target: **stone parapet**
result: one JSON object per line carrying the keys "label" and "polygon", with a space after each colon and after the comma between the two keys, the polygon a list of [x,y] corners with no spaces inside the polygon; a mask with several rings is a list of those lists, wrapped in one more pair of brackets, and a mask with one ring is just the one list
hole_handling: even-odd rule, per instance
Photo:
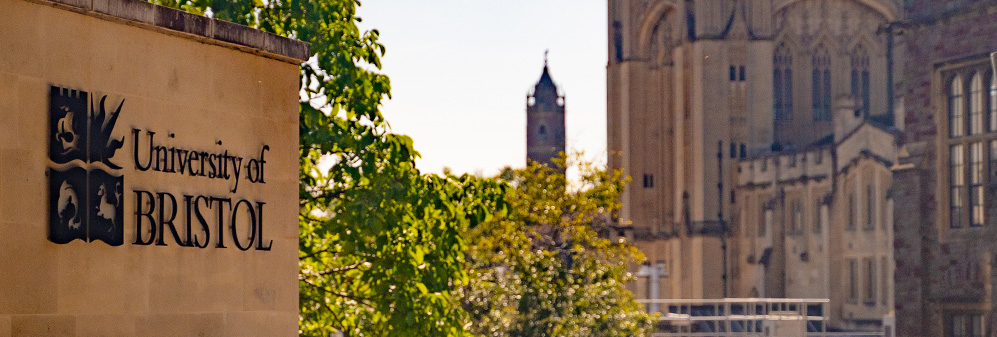
{"label": "stone parapet", "polygon": [[128,24],[167,33],[180,34],[203,42],[231,48],[291,63],[302,63],[310,57],[310,45],[306,42],[280,36],[242,25],[189,13],[181,10],[165,7],[138,0],[28,0],[38,3],[74,11],[108,20],[124,21]]}

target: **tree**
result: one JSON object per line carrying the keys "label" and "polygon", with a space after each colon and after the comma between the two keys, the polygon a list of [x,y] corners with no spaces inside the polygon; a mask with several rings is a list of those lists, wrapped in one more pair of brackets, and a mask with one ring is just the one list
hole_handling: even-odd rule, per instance
{"label": "tree", "polygon": [[505,196],[509,212],[468,231],[467,238],[471,247],[467,258],[471,276],[471,283],[462,289],[460,301],[469,314],[471,331],[476,335],[489,336],[635,336],[648,334],[652,324],[649,316],[624,286],[632,277],[627,271],[628,267],[640,262],[644,258],[636,248],[623,242],[612,242],[597,235],[597,230],[606,228],[609,216],[620,207],[617,197],[625,185],[620,172],[608,172],[595,166],[590,162],[578,162],[581,180],[572,186],[566,184],[562,157],[558,169],[534,164],[524,169],[505,169],[499,178],[511,185]]}
{"label": "tree", "polygon": [[300,250],[299,254],[300,328],[302,336],[327,336],[338,329],[350,336],[424,336],[463,335],[464,311],[451,307],[451,289],[467,283],[464,267],[462,232],[502,210],[502,185],[490,180],[471,177],[423,175],[413,164],[417,154],[409,137],[392,133],[380,110],[381,100],[389,96],[390,86],[387,76],[376,72],[385,49],[376,30],[361,32],[357,25],[356,0],[152,0],[160,4],[237,23],[311,43],[312,59],[302,65],[301,80],[302,99],[299,105]]}
{"label": "tree", "polygon": [[464,314],[461,308],[451,306],[451,289],[467,283],[467,273],[463,270],[465,245],[460,235],[463,231],[488,218],[491,210],[501,206],[501,188],[493,181],[478,179],[466,175],[461,177],[421,175],[410,165],[388,165],[369,177],[369,182],[364,186],[344,191],[342,197],[327,207],[316,203],[316,210],[331,212],[332,216],[304,214],[302,224],[301,255],[301,282],[302,330],[309,333],[326,334],[331,326],[354,335],[431,336],[454,336],[463,334],[462,319]]}

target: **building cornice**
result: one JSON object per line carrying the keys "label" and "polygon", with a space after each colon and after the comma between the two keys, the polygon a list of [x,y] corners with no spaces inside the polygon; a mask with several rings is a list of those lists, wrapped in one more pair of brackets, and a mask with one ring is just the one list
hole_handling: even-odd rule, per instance
{"label": "building cornice", "polygon": [[205,43],[221,46],[290,63],[299,64],[305,62],[310,56],[310,47],[308,43],[262,31],[246,26],[193,14],[183,11],[137,0],[25,0],[27,1],[75,12],[105,20],[119,22],[167,34],[175,35]]}

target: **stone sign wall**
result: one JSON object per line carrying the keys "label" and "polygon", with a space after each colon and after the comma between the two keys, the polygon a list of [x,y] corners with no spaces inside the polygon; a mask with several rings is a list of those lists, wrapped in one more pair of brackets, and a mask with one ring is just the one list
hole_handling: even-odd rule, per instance
{"label": "stone sign wall", "polygon": [[299,65],[308,55],[308,45],[248,28],[131,0],[0,1],[0,336],[288,336],[297,334],[297,197],[298,81]]}

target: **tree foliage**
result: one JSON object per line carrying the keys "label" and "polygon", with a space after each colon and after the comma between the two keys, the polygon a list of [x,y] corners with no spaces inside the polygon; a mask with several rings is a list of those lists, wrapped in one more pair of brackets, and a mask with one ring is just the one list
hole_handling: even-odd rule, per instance
{"label": "tree foliage", "polygon": [[303,331],[325,334],[331,325],[355,335],[428,336],[454,336],[463,334],[462,308],[451,306],[451,289],[468,283],[467,274],[463,269],[465,244],[460,235],[463,231],[488,218],[491,214],[483,210],[501,207],[500,188],[493,181],[477,179],[466,175],[461,177],[422,175],[408,165],[389,165],[370,177],[368,185],[346,191],[341,198],[316,209],[331,212],[335,216],[302,215],[301,264],[301,291],[302,327]]}
{"label": "tree foliage", "polygon": [[392,133],[380,110],[381,101],[390,95],[389,78],[378,72],[384,51],[376,30],[362,31],[358,28],[357,0],[151,0],[163,5],[207,15],[311,43],[312,59],[302,65],[299,116],[300,187],[299,244],[300,333],[307,336],[326,336],[338,330],[349,336],[462,336],[469,330],[479,335],[572,336],[627,336],[644,334],[650,321],[624,287],[627,265],[640,259],[634,248],[600,239],[592,228],[617,207],[615,200],[622,186],[621,177],[583,165],[582,187],[566,192],[563,174],[540,167],[506,171],[501,179],[425,175],[413,165],[417,154],[409,137]]}
{"label": "tree foliage", "polygon": [[300,152],[299,272],[300,331],[305,336],[327,336],[338,329],[350,336],[430,336],[461,335],[464,331],[464,312],[450,305],[452,288],[468,283],[463,260],[465,245],[459,234],[501,210],[502,186],[494,180],[421,174],[413,165],[417,154],[409,137],[392,133],[380,110],[381,100],[389,96],[389,78],[377,72],[384,49],[375,30],[362,32],[357,25],[357,0],[154,0],[159,4],[203,14],[311,43],[312,59],[302,65],[299,112]]}
{"label": "tree foliage", "polygon": [[467,237],[470,247],[467,257],[472,282],[460,292],[461,303],[469,313],[470,327],[474,334],[484,336],[640,336],[650,332],[651,319],[624,285],[633,278],[626,270],[643,259],[643,255],[632,246],[622,242],[612,242],[598,236],[596,230],[605,228],[610,214],[619,208],[617,197],[625,185],[620,172],[608,172],[574,156],[581,178],[572,186],[567,186],[563,169],[534,165],[521,169],[506,169],[498,178],[510,184],[505,196],[510,212],[469,230]]}

